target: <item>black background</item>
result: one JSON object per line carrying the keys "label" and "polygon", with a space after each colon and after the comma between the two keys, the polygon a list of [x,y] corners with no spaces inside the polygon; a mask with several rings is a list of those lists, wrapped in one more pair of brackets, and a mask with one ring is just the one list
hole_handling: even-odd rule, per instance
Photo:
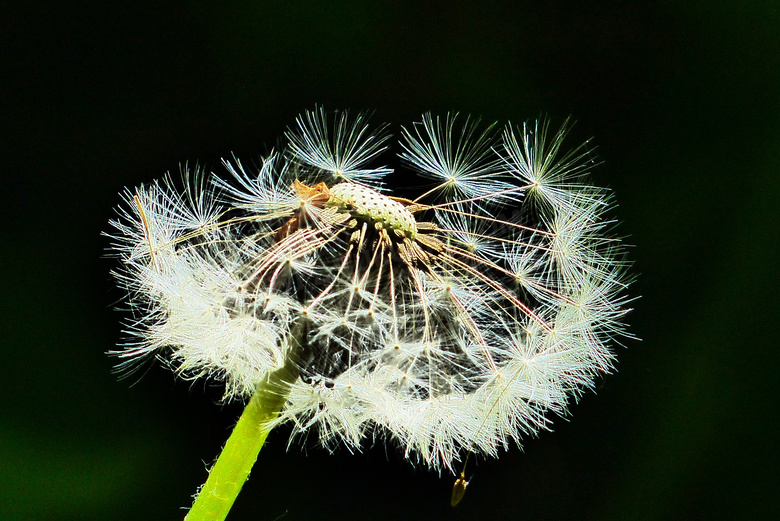
{"label": "black background", "polygon": [[229,519],[302,520],[331,519],[757,519],[777,510],[777,247],[780,114],[780,8],[777,2],[541,2],[331,2],[80,3],[4,5],[0,22],[2,169],[0,220],[2,259],[2,347],[0,363],[0,516],[4,519],[179,519],[242,408],[218,405],[219,389],[175,381],[170,373],[155,367],[134,386],[116,380],[105,352],[119,339],[119,315],[111,309],[120,295],[107,275],[113,263],[101,257],[108,243],[101,235],[123,188],[147,182],[187,162],[218,170],[220,158],[234,153],[250,165],[302,111],[319,103],[328,108],[374,109],[377,121],[408,125],[425,111],[470,113],[491,120],[519,122],[545,114],[556,124],[570,114],[577,122],[570,145],[594,135],[603,164],[593,173],[597,183],[615,190],[622,233],[629,234],[639,279],[632,292],[642,296],[629,320],[641,341],[619,351],[618,372],[599,382],[598,395],[588,394],[556,428],[493,460],[477,462],[466,500],[454,511],[448,504],[452,478],[409,466],[395,450],[381,445],[355,456],[342,449],[332,455],[311,443],[287,448],[287,429],[273,432]]}

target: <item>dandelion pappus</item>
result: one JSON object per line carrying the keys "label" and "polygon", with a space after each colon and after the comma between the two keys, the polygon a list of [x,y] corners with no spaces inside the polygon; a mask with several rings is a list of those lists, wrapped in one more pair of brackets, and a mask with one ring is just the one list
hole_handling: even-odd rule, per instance
{"label": "dandelion pappus", "polygon": [[382,128],[371,127],[366,116],[316,109],[299,116],[281,148],[265,157],[258,169],[247,169],[236,159],[224,162],[229,176],[211,175],[209,183],[187,183],[182,195],[168,179],[127,193],[118,219],[113,222],[114,250],[123,263],[117,278],[129,296],[131,342],[116,352],[125,362],[159,355],[184,379],[208,378],[224,383],[225,399],[248,399],[274,372],[296,360],[297,377],[289,387],[277,423],[291,423],[294,436],[313,433],[324,447],[342,443],[358,451],[367,439],[381,436],[400,447],[405,457],[436,469],[452,470],[464,448],[468,454],[453,487],[452,502],[457,505],[467,491],[466,466],[471,455],[496,456],[500,448],[549,427],[550,414],[565,414],[568,401],[593,385],[594,379],[612,369],[612,344],[631,336],[622,324],[631,299],[625,295],[631,279],[623,245],[612,233],[610,192],[590,184],[587,173],[593,163],[584,147],[561,150],[567,127],[550,134],[548,123],[481,127],[478,120],[426,115],[400,132],[401,166],[419,176],[420,195],[408,199],[396,196],[384,177],[392,170],[378,162],[391,139]]}

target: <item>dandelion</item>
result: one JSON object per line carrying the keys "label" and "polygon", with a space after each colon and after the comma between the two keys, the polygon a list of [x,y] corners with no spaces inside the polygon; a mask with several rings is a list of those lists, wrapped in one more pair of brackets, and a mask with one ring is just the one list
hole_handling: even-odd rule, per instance
{"label": "dandelion", "polygon": [[[280,149],[266,156],[258,169],[247,169],[239,160],[225,161],[226,177],[208,176],[199,169],[185,175],[184,191],[178,191],[170,178],[127,192],[110,236],[122,266],[115,272],[132,312],[127,343],[114,353],[129,372],[154,356],[165,362],[183,379],[205,378],[224,383],[225,400],[248,400],[247,407],[187,519],[222,519],[226,515],[270,429],[286,422],[294,437],[313,434],[325,448],[343,444],[357,451],[369,440],[383,437],[399,447],[410,461],[452,473],[465,454],[492,456],[523,437],[551,427],[551,416],[566,414],[567,405],[613,366],[611,345],[629,336],[622,322],[627,310],[628,263],[621,242],[610,234],[613,223],[605,217],[613,205],[609,191],[589,185],[587,173],[593,163],[584,147],[560,153],[567,126],[550,135],[548,123],[507,127],[501,133],[468,118],[462,126],[454,114],[442,120],[426,114],[420,123],[401,131],[400,156],[428,185],[417,195],[390,191],[389,167],[375,165],[390,143],[384,127],[372,129],[366,115],[330,114],[319,108],[299,117]],[[453,492],[453,504],[460,500],[467,485],[463,469]]]}

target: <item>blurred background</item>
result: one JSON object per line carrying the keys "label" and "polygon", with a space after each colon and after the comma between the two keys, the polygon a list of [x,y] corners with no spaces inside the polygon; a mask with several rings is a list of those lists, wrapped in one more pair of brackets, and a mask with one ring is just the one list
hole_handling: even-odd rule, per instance
{"label": "blurred background", "polygon": [[114,261],[103,258],[108,242],[102,235],[122,189],[152,180],[186,162],[219,171],[220,158],[235,154],[251,165],[303,111],[314,107],[368,109],[397,129],[427,112],[457,111],[517,123],[546,114],[557,125],[570,114],[576,122],[569,145],[594,137],[602,163],[594,172],[595,183],[614,189],[622,232],[634,246],[636,309],[628,320],[641,341],[618,349],[618,371],[598,383],[598,394],[587,394],[554,429],[495,459],[470,466],[473,482],[457,510],[448,506],[452,478],[409,466],[394,449],[377,446],[355,456],[344,449],[332,455],[310,443],[287,448],[287,430],[273,432],[229,519],[305,520],[506,519],[760,519],[776,512],[778,415],[778,199],[780,183],[780,5],[776,2],[491,2],[345,1],[324,2],[244,2],[5,3],[0,24],[1,166],[0,213],[2,296],[0,318],[0,518],[14,520],[180,519],[241,411],[240,405],[219,405],[219,389],[175,381],[170,373],[155,366],[136,383],[117,380],[106,352],[120,339],[118,293],[108,275]]}

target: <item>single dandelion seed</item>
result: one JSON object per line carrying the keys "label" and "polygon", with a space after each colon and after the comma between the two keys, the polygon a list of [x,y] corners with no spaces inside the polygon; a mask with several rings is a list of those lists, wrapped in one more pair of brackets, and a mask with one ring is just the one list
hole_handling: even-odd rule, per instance
{"label": "single dandelion seed", "polygon": [[129,372],[152,357],[165,361],[184,380],[208,379],[224,384],[224,400],[247,400],[247,407],[186,518],[191,520],[224,518],[247,477],[268,432],[279,424],[291,425],[291,439],[313,434],[327,448],[341,444],[358,451],[369,441],[382,438],[397,446],[410,461],[455,473],[454,465],[464,460],[450,499],[455,506],[466,492],[466,464],[472,455],[495,456],[511,443],[550,427],[552,416],[565,414],[569,403],[613,367],[612,345],[630,336],[621,321],[628,310],[629,263],[606,215],[613,205],[609,191],[589,185],[586,173],[592,163],[583,148],[560,153],[566,126],[547,140],[548,123],[505,128],[501,136],[469,119],[457,126],[455,115],[442,119],[426,114],[421,123],[402,133],[401,159],[429,183],[416,194],[393,191],[387,166],[372,167],[390,143],[384,127],[373,129],[365,115],[331,114],[320,108],[300,115],[281,148],[265,157],[257,170],[247,169],[239,160],[225,161],[228,177],[184,172],[183,193],[169,177],[126,194],[110,235],[121,266],[115,274],[131,311],[127,343],[114,353]]}
{"label": "single dandelion seed", "polygon": [[465,475],[465,466],[461,473],[456,479],[453,485],[452,493],[451,498],[451,506],[454,507],[458,505],[462,500],[465,495],[467,486],[469,485],[469,481],[466,480]]}

